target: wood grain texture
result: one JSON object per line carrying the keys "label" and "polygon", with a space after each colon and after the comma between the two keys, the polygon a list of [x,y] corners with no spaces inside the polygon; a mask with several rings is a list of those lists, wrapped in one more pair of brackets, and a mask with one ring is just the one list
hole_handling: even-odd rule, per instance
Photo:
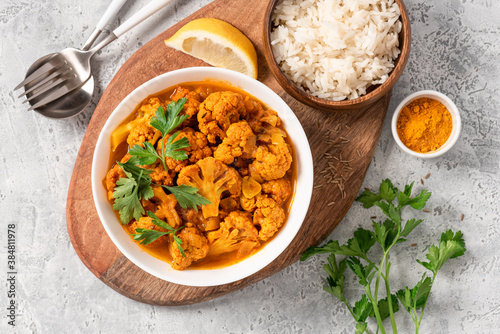
{"label": "wood grain texture", "polygon": [[[70,239],[78,256],[94,275],[119,293],[138,301],[158,305],[184,305],[208,300],[235,291],[271,275],[296,262],[305,249],[325,239],[333,230],[345,215],[357,194],[373,155],[381,130],[390,99],[390,92],[372,105],[345,113],[334,113],[312,109],[302,104],[285,93],[274,79],[266,66],[262,51],[262,31],[263,17],[267,1],[225,0],[216,0],[155,38],[138,50],[123,66],[112,80],[97,106],[82,143],[75,165],[68,193],[67,208],[67,222]],[[166,47],[163,42],[188,21],[202,17],[220,18],[234,25],[248,36],[256,47],[259,58],[259,79],[280,95],[296,114],[303,126],[310,143],[314,160],[314,183],[315,187],[308,213],[301,229],[289,247],[272,263],[254,275],[234,283],[215,287],[191,287],[174,284],[161,280],[141,270],[122,255],[110,240],[101,224],[93,203],[91,185],[91,172],[92,156],[99,133],[108,117],[121,100],[139,85],[165,72],[180,68],[207,65],[200,61]],[[328,172],[322,172],[328,167],[332,167]],[[345,187],[341,192],[342,183]]]}

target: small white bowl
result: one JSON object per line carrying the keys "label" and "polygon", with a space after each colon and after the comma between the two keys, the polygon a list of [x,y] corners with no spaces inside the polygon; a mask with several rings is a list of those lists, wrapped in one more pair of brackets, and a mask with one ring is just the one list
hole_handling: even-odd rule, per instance
{"label": "small white bowl", "polygon": [[[159,278],[173,283],[191,286],[213,286],[225,284],[240,280],[249,276],[264,268],[279,256],[293,240],[299,230],[306,215],[312,194],[313,178],[313,161],[308,141],[302,126],[293,112],[283,100],[269,88],[260,82],[240,73],[224,69],[207,67],[196,67],[172,71],[154,78],[135,89],[114,110],[106,122],[99,136],[93,157],[91,181],[94,201],[99,217],[108,235],[121,252],[131,261],[145,271]],[[286,223],[272,241],[252,256],[238,263],[220,269],[204,270],[175,270],[167,263],[155,258],[142,250],[123,229],[107,199],[107,193],[102,183],[107,172],[110,153],[110,136],[113,131],[136,107],[139,103],[149,96],[173,86],[187,82],[200,81],[206,80],[228,83],[252,95],[278,113],[289,135],[294,147],[297,167],[297,179],[295,195]]]}
{"label": "small white bowl", "polygon": [[[445,95],[439,92],[430,90],[423,90],[412,94],[405,98],[396,108],[392,118],[392,125],[391,125],[393,137],[400,148],[405,152],[413,156],[424,158],[435,158],[447,152],[457,142],[461,129],[461,117],[458,109],[451,99],[450,99]],[[397,121],[403,108],[415,100],[424,97],[430,98],[440,102],[447,108],[451,115],[452,121],[452,130],[450,135],[446,142],[437,150],[426,153],[421,153],[413,151],[403,144],[397,132]]]}

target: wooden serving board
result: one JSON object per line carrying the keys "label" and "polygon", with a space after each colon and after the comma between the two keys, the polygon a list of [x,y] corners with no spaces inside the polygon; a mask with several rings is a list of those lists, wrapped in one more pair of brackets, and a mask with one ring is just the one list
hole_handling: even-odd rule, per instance
{"label": "wooden serving board", "polygon": [[[362,109],[336,113],[311,109],[286,94],[274,79],[266,65],[262,50],[262,31],[267,0],[216,0],[156,37],[132,55],[115,76],[104,93],[92,117],[78,154],[68,192],[67,207],[67,223],[70,239],[77,254],[90,271],[106,284],[123,295],[138,301],[158,305],[180,305],[196,303],[218,297],[252,284],[277,272],[297,261],[305,249],[325,239],[343,218],[358,193],[378,141],[390,99],[390,93],[372,105]],[[219,18],[232,24],[249,37],[256,47],[259,61],[259,79],[281,96],[299,118],[309,140],[314,160],[314,189],[309,210],[302,227],[291,244],[276,260],[254,275],[234,283],[213,287],[193,287],[174,284],[159,279],[143,271],[132,263],[116,248],[107,235],[100,221],[94,206],[91,187],[91,171],[92,157],[98,136],[107,118],[122,99],[138,86],[156,76],[175,69],[196,66],[207,66],[204,62],[166,47],[162,42],[189,21],[203,17]]]}

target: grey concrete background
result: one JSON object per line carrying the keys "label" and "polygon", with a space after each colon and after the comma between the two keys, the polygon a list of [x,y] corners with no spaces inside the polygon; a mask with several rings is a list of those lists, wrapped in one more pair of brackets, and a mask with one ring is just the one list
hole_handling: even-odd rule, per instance
{"label": "grey concrete background", "polygon": [[[65,206],[68,186],[78,149],[99,97],[123,62],[144,43],[186,16],[207,4],[208,0],[175,1],[150,20],[105,49],[95,60],[97,94],[91,106],[76,118],[60,121],[47,119],[26,110],[12,91],[32,62],[40,56],[71,46],[81,46],[110,1],[28,0],[1,0],[0,5],[0,104],[2,119],[0,130],[0,207],[2,227],[0,242],[0,269],[7,273],[6,224],[17,223],[17,295],[18,309],[17,324],[14,329],[7,325],[7,284],[4,278],[0,284],[0,332],[45,333],[353,333],[353,321],[342,305],[322,290],[324,258],[316,258],[304,263],[297,263],[277,274],[242,290],[212,301],[186,307],[156,307],[129,300],[104,285],[82,264],[72,248],[66,231]],[[500,2],[491,0],[406,0],[413,31],[412,51],[408,65],[394,92],[389,112],[376,152],[364,183],[365,187],[376,187],[382,178],[389,177],[398,184],[419,180],[430,172],[424,186],[433,193],[428,206],[430,213],[418,213],[427,220],[411,236],[414,248],[405,244],[392,256],[394,288],[414,284],[424,271],[413,259],[422,259],[428,246],[438,241],[440,232],[450,228],[463,230],[467,244],[466,255],[447,264],[439,275],[431,295],[420,333],[498,333],[500,322],[499,202],[500,132],[499,120],[500,34]],[[389,120],[396,105],[407,95],[420,89],[433,89],[445,93],[455,101],[462,114],[463,130],[457,145],[444,156],[431,160],[422,160],[406,155],[396,146],[391,134]],[[359,226],[369,227],[369,216],[377,213],[354,204],[343,221],[330,237],[345,242]],[[148,1],[130,1],[118,15],[122,21]],[[413,333],[413,324],[406,314],[399,312],[400,333]],[[348,295],[355,299],[360,291],[350,275],[346,283],[352,287]]]}

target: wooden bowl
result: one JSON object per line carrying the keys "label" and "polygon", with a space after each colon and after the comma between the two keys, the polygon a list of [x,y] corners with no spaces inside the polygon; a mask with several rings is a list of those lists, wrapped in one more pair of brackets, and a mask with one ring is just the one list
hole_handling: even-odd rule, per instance
{"label": "wooden bowl", "polygon": [[395,0],[399,6],[401,13],[402,29],[399,35],[399,46],[401,53],[395,60],[395,66],[388,78],[383,84],[369,87],[366,95],[351,100],[333,101],[322,99],[311,95],[303,91],[287,78],[278,65],[273,54],[270,42],[270,35],[273,25],[271,18],[273,10],[278,0],[271,0],[266,8],[263,32],[263,42],[264,54],[268,65],[273,75],[286,92],[296,99],[305,104],[314,108],[319,109],[335,111],[345,111],[362,108],[370,105],[389,93],[401,75],[407,63],[410,52],[411,42],[411,30],[409,18],[403,0]]}

